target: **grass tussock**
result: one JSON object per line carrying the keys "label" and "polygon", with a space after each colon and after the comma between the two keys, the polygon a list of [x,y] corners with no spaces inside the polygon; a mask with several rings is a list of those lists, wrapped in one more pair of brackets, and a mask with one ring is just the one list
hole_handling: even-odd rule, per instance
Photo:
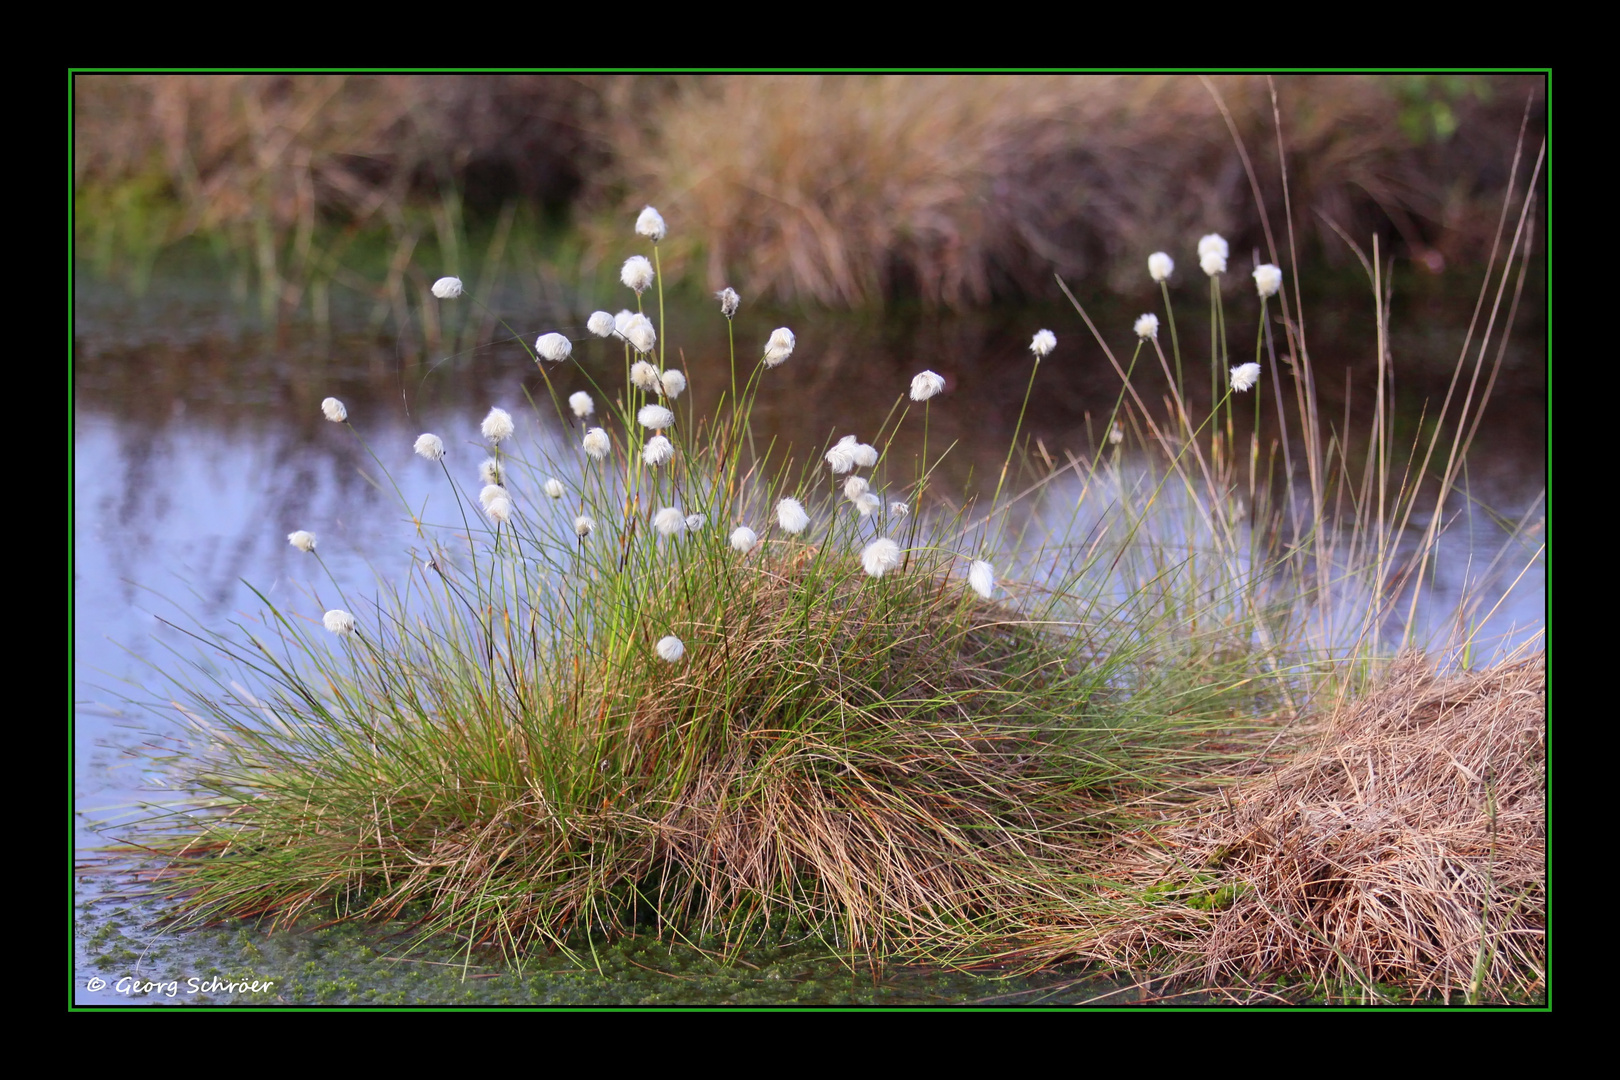
{"label": "grass tussock", "polygon": [[1546,989],[1545,662],[1540,656],[1484,671],[1440,674],[1426,658],[1409,656],[1391,668],[1377,689],[1326,714],[1284,764],[1202,799],[1172,826],[1153,830],[1120,851],[1118,873],[1139,887],[1144,907],[1091,938],[1084,952],[1139,964],[1172,957],[1180,972],[1214,985],[1237,985],[1268,973],[1306,973],[1321,985],[1346,985],[1377,994],[1376,986],[1400,985],[1414,996],[1458,995],[1471,1002],[1532,996]]}

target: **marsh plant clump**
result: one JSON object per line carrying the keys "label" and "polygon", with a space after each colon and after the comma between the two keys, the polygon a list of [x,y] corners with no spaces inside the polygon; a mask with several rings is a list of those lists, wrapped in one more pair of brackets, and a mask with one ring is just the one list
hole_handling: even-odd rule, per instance
{"label": "marsh plant clump", "polygon": [[[1379,585],[1388,565],[1347,562],[1314,491],[1315,539],[1283,548],[1276,539],[1293,504],[1277,503],[1233,398],[1276,374],[1276,364],[1233,363],[1220,342],[1207,359],[1219,389],[1201,411],[1182,394],[1182,353],[1135,327],[1120,397],[1092,453],[1037,463],[1015,440],[987,504],[938,499],[927,438],[930,409],[961,407],[932,370],[897,382],[891,420],[867,442],[850,433],[818,453],[757,453],[749,416],[800,344],[789,327],[732,356],[732,378],[709,417],[693,417],[685,374],[667,366],[663,327],[639,309],[664,291],[657,250],[669,226],[648,206],[635,229],[652,247],[623,265],[638,310],[590,317],[607,359],[551,331],[535,340],[539,420],[568,432],[563,443],[526,439],[511,413],[491,409],[477,466],[430,433],[392,455],[398,466],[442,472],[448,506],[434,527],[404,508],[419,536],[413,573],[318,620],[268,603],[260,627],[205,639],[237,674],[209,665],[173,695],[191,738],[186,777],[194,804],[143,825],[140,844],[165,856],[163,882],[188,920],[235,916],[419,919],[423,931],[522,955],[537,947],[571,949],[639,926],[734,941],[793,926],[848,951],[963,961],[1002,955],[1092,955],[1103,934],[1075,935],[1128,908],[1135,884],[1110,853],[1255,759],[1341,669],[1328,661],[1376,655],[1378,617],[1336,622],[1318,608],[1341,602],[1347,581]],[[1136,394],[1130,372],[1156,358],[1175,388],[1171,415],[1155,417]],[[1047,536],[1008,538],[1017,508],[1073,506]],[[1059,338],[1045,328],[1007,353],[1034,381]],[[921,426],[921,457],[902,464],[889,453],[906,425]],[[1268,271],[1253,298],[1262,327],[1280,286]],[[457,283],[433,291],[445,302],[477,301]],[[1144,466],[1128,466],[1125,429],[1135,432]],[[723,290],[716,318],[733,319],[739,295]],[[1161,253],[1149,265],[1161,285],[1172,261]],[[319,559],[311,533],[288,538]]]}

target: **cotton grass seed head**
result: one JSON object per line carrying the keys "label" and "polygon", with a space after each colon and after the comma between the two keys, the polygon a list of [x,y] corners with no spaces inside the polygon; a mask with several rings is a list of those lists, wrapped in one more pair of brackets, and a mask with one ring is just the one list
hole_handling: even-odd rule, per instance
{"label": "cotton grass seed head", "polygon": [[536,352],[541,358],[553,362],[561,362],[567,360],[571,354],[572,348],[571,341],[565,336],[559,333],[551,332],[540,336],[536,342]]}
{"label": "cotton grass seed head", "polygon": [[595,409],[593,400],[587,392],[579,391],[569,395],[569,405],[576,417],[583,419],[594,414]]}
{"label": "cotton grass seed head", "polygon": [[632,312],[627,309],[623,309],[614,315],[614,328],[615,332],[623,336],[628,328],[631,320],[636,313]]}
{"label": "cotton grass seed head", "polygon": [[758,543],[758,536],[753,530],[745,526],[739,526],[730,534],[729,541],[731,547],[736,551],[745,555],[752,551]]}
{"label": "cotton grass seed head", "polygon": [[594,519],[588,516],[581,515],[575,517],[573,526],[577,536],[581,539],[588,537],[593,531],[596,526]]}
{"label": "cotton grass seed head", "polygon": [[630,315],[622,334],[639,353],[648,354],[653,353],[657,340],[657,333],[650,320],[644,315],[638,313]]}
{"label": "cotton grass seed head", "polygon": [[740,301],[739,295],[734,289],[727,287],[717,293],[716,298],[720,301],[722,314],[729,319],[734,317],[739,307]]}
{"label": "cotton grass seed head", "polygon": [[706,516],[699,513],[694,513],[687,516],[685,520],[685,527],[688,532],[694,532],[701,529],[706,522]]}
{"label": "cotton grass seed head", "polygon": [[1245,392],[1256,384],[1261,374],[1261,369],[1258,363],[1250,362],[1232,368],[1230,374],[1230,381],[1231,389],[1235,392]]}
{"label": "cotton grass seed head", "polygon": [[1156,315],[1150,313],[1139,316],[1134,325],[1134,330],[1138,337],[1145,340],[1158,338],[1159,322]]}
{"label": "cotton grass seed head", "polygon": [[638,217],[635,226],[635,230],[637,234],[650,239],[656,244],[662,240],[667,233],[667,228],[664,220],[657,210],[650,206],[646,206]]}
{"label": "cotton grass seed head", "polygon": [[911,383],[910,394],[911,400],[920,402],[925,401],[940,393],[945,389],[946,383],[942,376],[930,370],[925,370],[914,377]]}
{"label": "cotton grass seed head", "polygon": [[672,400],[676,399],[687,387],[687,379],[682,371],[671,369],[663,372],[659,377],[663,395]]}
{"label": "cotton grass seed head", "polygon": [[876,495],[869,492],[864,492],[851,500],[855,508],[863,518],[869,517],[880,509],[882,505],[881,499]]}
{"label": "cotton grass seed head", "polygon": [[605,338],[611,336],[616,329],[614,315],[605,311],[597,311],[592,313],[587,322],[587,328],[589,332],[596,336]]}
{"label": "cotton grass seed head", "polygon": [[1124,440],[1124,431],[1121,425],[1117,422],[1113,425],[1109,435],[1109,441],[1111,445],[1120,445]]}
{"label": "cotton grass seed head", "polygon": [[795,336],[789,328],[783,327],[773,330],[764,349],[763,362],[767,368],[774,368],[790,357],[796,345]]}
{"label": "cotton grass seed head", "polygon": [[1150,277],[1156,282],[1163,282],[1172,274],[1174,267],[1174,262],[1168,254],[1161,251],[1150,255],[1148,262]]}
{"label": "cotton grass seed head", "polygon": [[1229,257],[1229,246],[1226,240],[1218,234],[1209,234],[1200,238],[1197,248],[1200,259],[1212,252],[1218,253],[1223,261]]}
{"label": "cotton grass seed head", "polygon": [[864,547],[861,557],[863,566],[867,574],[874,577],[881,577],[900,563],[900,548],[894,540],[887,538],[881,538]]}
{"label": "cotton grass seed head", "polygon": [[675,417],[672,411],[662,405],[650,404],[643,407],[637,414],[638,422],[644,427],[650,430],[658,430],[672,428]]}
{"label": "cotton grass seed head", "polygon": [[430,461],[438,461],[442,459],[445,453],[445,448],[442,440],[436,435],[425,433],[418,437],[414,444],[414,452]]}
{"label": "cotton grass seed head", "polygon": [[843,491],[846,498],[853,501],[868,492],[869,486],[867,481],[859,477],[851,477],[844,482]]}
{"label": "cotton grass seed head", "polygon": [[679,638],[672,635],[668,635],[659,640],[655,647],[658,656],[667,662],[673,664],[679,662],[685,654],[685,646]]}
{"label": "cotton grass seed head", "polygon": [[599,427],[593,427],[587,431],[582,441],[583,448],[590,457],[597,460],[605,459],[610,450],[610,439],[605,430]]}
{"label": "cotton grass seed head", "polygon": [[876,448],[868,444],[858,443],[853,447],[853,457],[856,467],[863,468],[870,468],[876,465],[879,456]]}
{"label": "cotton grass seed head", "polygon": [[552,499],[556,500],[562,498],[565,492],[562,484],[557,478],[549,478],[545,484],[543,489],[546,495]]}
{"label": "cotton grass seed head", "polygon": [[317,545],[317,538],[315,534],[304,530],[299,530],[288,534],[287,539],[292,546],[303,552],[313,552]]}
{"label": "cotton grass seed head", "polygon": [[629,377],[633,386],[646,393],[657,393],[660,388],[660,382],[659,373],[656,367],[647,361],[637,361],[631,368]]}
{"label": "cotton grass seed head", "polygon": [[654,279],[654,268],[648,259],[643,256],[635,255],[626,260],[621,270],[621,281],[627,287],[640,294],[652,284]]}
{"label": "cotton grass seed head", "polygon": [[498,443],[511,437],[516,429],[513,419],[509,413],[498,407],[493,407],[481,424],[481,432],[486,439],[494,443]]}
{"label": "cotton grass seed head", "polygon": [[345,405],[338,399],[334,397],[326,397],[321,404],[322,412],[326,419],[336,424],[347,420],[347,413]]}
{"label": "cotton grass seed head", "polygon": [[1043,358],[1051,353],[1055,347],[1057,342],[1055,334],[1048,330],[1042,329],[1033,336],[1030,349],[1037,358]]}
{"label": "cotton grass seed head", "polygon": [[485,512],[492,522],[503,524],[509,521],[514,506],[508,497],[500,497],[492,500],[485,508]]}
{"label": "cotton grass seed head", "polygon": [[994,579],[993,568],[989,562],[982,560],[974,560],[971,565],[968,577],[968,581],[973,590],[984,599],[991,599],[994,588]]}
{"label": "cotton grass seed head", "polygon": [[355,616],[348,612],[340,609],[334,609],[326,612],[323,617],[323,626],[329,631],[344,637],[353,633],[357,625]]}
{"label": "cotton grass seed head", "polygon": [[777,504],[777,516],[780,527],[786,532],[793,534],[802,533],[809,523],[809,518],[803,506],[798,500],[791,498],[784,498]]}
{"label": "cotton grass seed head", "polygon": [[1200,256],[1200,265],[1203,272],[1212,277],[1225,273],[1227,269],[1227,257],[1216,251],[1212,250]]}
{"label": "cotton grass seed head", "polygon": [[486,508],[495,500],[509,497],[507,489],[500,485],[491,483],[486,485],[481,489],[479,497],[481,505]]}
{"label": "cotton grass seed head", "polygon": [[1279,267],[1272,264],[1262,264],[1253,271],[1253,275],[1259,296],[1263,299],[1276,295],[1280,288],[1282,281],[1282,273]]}
{"label": "cotton grass seed head", "polygon": [[502,485],[502,469],[500,463],[495,458],[489,458],[480,464],[479,473],[481,482],[486,485]]}
{"label": "cotton grass seed head", "polygon": [[826,453],[825,459],[835,475],[840,475],[851,471],[856,466],[855,455],[855,448],[858,440],[853,436],[846,436]]}
{"label": "cotton grass seed head", "polygon": [[894,501],[889,504],[889,512],[897,518],[905,517],[909,512],[909,507],[907,503],[900,501]]}
{"label": "cotton grass seed head", "polygon": [[674,455],[674,447],[670,440],[662,435],[654,435],[647,443],[644,448],[643,455],[644,460],[649,466],[657,467],[667,463]]}
{"label": "cotton grass seed head", "polygon": [[435,297],[441,299],[450,299],[457,298],[463,295],[464,289],[461,279],[454,277],[442,277],[433,283],[432,292]]}
{"label": "cotton grass seed head", "polygon": [[667,507],[661,509],[654,515],[653,524],[656,530],[666,539],[677,535],[685,529],[685,516],[677,508]]}

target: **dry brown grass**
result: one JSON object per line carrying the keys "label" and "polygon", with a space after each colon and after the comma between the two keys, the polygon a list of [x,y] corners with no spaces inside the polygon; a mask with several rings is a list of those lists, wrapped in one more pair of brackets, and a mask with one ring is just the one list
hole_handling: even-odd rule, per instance
{"label": "dry brown grass", "polygon": [[[981,303],[998,294],[1049,295],[1053,270],[1069,277],[1106,275],[1113,288],[1142,288],[1148,254],[1169,249],[1186,272],[1196,272],[1192,239],[1211,230],[1224,233],[1237,254],[1261,243],[1258,212],[1231,138],[1210,92],[1195,76],[1091,75],[935,76],[783,76],[691,79],[642,114],[611,113],[615,167],[597,178],[624,198],[601,243],[615,251],[630,213],[653,201],[671,222],[666,267],[685,254],[701,255],[711,289],[734,283],[751,293],[853,306],[905,294],[948,306]],[[1277,82],[1296,221],[1310,235],[1327,235],[1321,214],[1362,238],[1375,226],[1433,267],[1448,259],[1479,259],[1488,245],[1519,121],[1533,78],[1479,80],[1455,105],[1456,135],[1413,139],[1404,121],[1453,90],[1377,76],[1288,76]],[[1253,156],[1270,204],[1280,206],[1270,92],[1262,76],[1223,76],[1213,80]]]}
{"label": "dry brown grass", "polygon": [[1174,957],[1178,973],[1218,986],[1242,985],[1262,974],[1308,977],[1319,984],[1399,983],[1415,996],[1460,994],[1478,1001],[1533,994],[1545,986],[1545,665],[1541,657],[1482,672],[1440,676],[1421,657],[1400,660],[1377,690],[1340,707],[1285,765],[1203,799],[1173,825],[1121,845],[1118,868],[1151,902],[1117,920],[1065,927],[1076,953],[1147,968]]}

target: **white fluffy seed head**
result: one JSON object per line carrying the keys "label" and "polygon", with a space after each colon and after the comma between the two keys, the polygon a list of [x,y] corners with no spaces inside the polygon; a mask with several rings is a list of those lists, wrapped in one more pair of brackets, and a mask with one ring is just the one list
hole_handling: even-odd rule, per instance
{"label": "white fluffy seed head", "polygon": [[851,477],[844,482],[843,490],[846,498],[853,501],[868,491],[869,486],[867,481],[859,477]]}
{"label": "white fluffy seed head", "polygon": [[1280,288],[1282,281],[1282,272],[1279,267],[1272,264],[1262,264],[1253,271],[1253,275],[1259,296],[1263,299],[1276,295]]}
{"label": "white fluffy seed head", "polygon": [[676,399],[687,387],[687,381],[683,372],[674,369],[670,369],[663,372],[659,377],[663,395],[672,400]]}
{"label": "white fluffy seed head", "polygon": [[481,424],[481,432],[485,438],[494,443],[498,443],[511,437],[515,431],[515,425],[513,419],[509,413],[498,407],[493,407]]}
{"label": "white fluffy seed head", "polygon": [[654,435],[645,445],[643,453],[644,460],[649,466],[657,467],[667,463],[674,455],[674,447],[670,440],[662,435]]}
{"label": "white fluffy seed head", "polygon": [[344,637],[352,633],[356,628],[356,618],[350,613],[340,609],[326,611],[323,617],[323,626],[329,631]]}
{"label": "white fluffy seed head", "polygon": [[751,529],[745,526],[739,526],[730,534],[729,541],[731,548],[742,554],[747,554],[752,551],[758,542],[757,534]]}
{"label": "white fluffy seed head", "polygon": [[481,482],[486,485],[502,485],[502,469],[498,459],[490,458],[480,464],[479,473]]}
{"label": "white fluffy seed head", "polygon": [[563,498],[564,493],[564,488],[561,482],[555,478],[549,478],[545,484],[543,489],[546,495],[554,500]]}
{"label": "white fluffy seed head", "polygon": [[863,566],[867,574],[874,577],[881,577],[900,563],[900,548],[894,540],[887,538],[881,538],[864,547],[861,557]]}
{"label": "white fluffy seed head", "polygon": [[322,401],[321,406],[323,414],[327,420],[336,423],[345,421],[347,417],[346,407],[340,400],[333,397],[327,397]]}
{"label": "white fluffy seed head", "polygon": [[575,517],[573,525],[577,536],[582,539],[588,537],[592,532],[596,525],[595,520],[588,516],[581,515]]}
{"label": "white fluffy seed head", "polygon": [[435,297],[441,299],[451,299],[460,297],[464,291],[462,280],[455,277],[443,277],[434,282],[432,292]]}
{"label": "white fluffy seed head", "polygon": [[627,309],[623,309],[613,316],[615,332],[622,336],[628,328],[631,320],[635,313]]}
{"label": "white fluffy seed head", "polygon": [[570,395],[569,400],[570,408],[577,417],[583,419],[594,414],[595,409],[593,400],[587,392],[579,391]]}
{"label": "white fluffy seed head", "polygon": [[767,368],[772,368],[780,364],[790,357],[796,345],[795,336],[789,328],[783,327],[773,331],[764,349],[763,362]]}
{"label": "white fluffy seed head", "polygon": [[971,565],[968,577],[968,581],[973,590],[985,599],[991,599],[994,589],[994,575],[992,566],[989,562],[982,560],[974,560]]}
{"label": "white fluffy seed head", "polygon": [[858,443],[853,447],[852,455],[856,467],[865,468],[870,468],[876,465],[878,458],[878,453],[875,447],[862,443]]}
{"label": "white fluffy seed head", "polygon": [[1261,374],[1261,369],[1258,363],[1250,362],[1238,366],[1231,369],[1230,378],[1231,389],[1236,392],[1245,392],[1256,384]]}
{"label": "white fluffy seed head", "polygon": [[622,332],[633,348],[642,354],[651,354],[656,346],[657,335],[652,323],[644,314],[636,313],[630,316]]}
{"label": "white fluffy seed head", "polygon": [[654,268],[648,259],[643,256],[635,255],[626,260],[621,270],[621,280],[624,285],[639,294],[651,285],[654,279]]}
{"label": "white fluffy seed head", "polygon": [[900,501],[895,501],[890,503],[889,508],[889,512],[897,517],[905,517],[909,512],[909,507],[907,503]]}
{"label": "white fluffy seed head", "polygon": [[1200,256],[1200,267],[1208,275],[1212,277],[1225,273],[1227,269],[1227,257],[1216,250],[1211,250]]}
{"label": "white fluffy seed head", "polygon": [[702,528],[706,521],[706,516],[699,513],[694,513],[687,516],[685,520],[685,526],[688,532],[694,532]]}
{"label": "white fluffy seed head", "polygon": [[494,523],[505,523],[509,521],[513,509],[513,505],[510,499],[506,497],[492,499],[485,507],[486,514]]}
{"label": "white fluffy seed head", "polygon": [[590,457],[597,460],[605,459],[610,450],[610,439],[605,430],[599,427],[593,427],[587,431],[582,441],[583,448]]}
{"label": "white fluffy seed head", "polygon": [[650,206],[646,206],[637,218],[635,230],[639,235],[649,238],[655,243],[661,241],[667,233],[667,228],[664,220],[657,210]]}
{"label": "white fluffy seed head", "polygon": [[587,322],[587,330],[595,336],[606,338],[613,334],[616,328],[613,314],[604,311],[597,311],[592,313]]}
{"label": "white fluffy seed head", "polygon": [[1030,349],[1037,358],[1043,358],[1051,353],[1055,348],[1057,341],[1055,334],[1049,330],[1042,329],[1033,336]]}
{"label": "white fluffy seed head", "polygon": [[647,361],[637,361],[631,368],[629,377],[632,384],[638,389],[647,393],[657,393],[660,389],[660,382],[659,373],[656,367]]}
{"label": "white fluffy seed head", "polygon": [[571,354],[572,346],[571,341],[565,336],[559,333],[551,332],[540,336],[536,342],[536,351],[539,356],[546,360],[554,362],[561,362],[568,359]]}
{"label": "white fluffy seed head", "polygon": [[824,457],[835,475],[846,473],[856,467],[856,452],[857,440],[854,435],[843,437],[840,442],[830,449]]}
{"label": "white fluffy seed head", "polygon": [[1171,257],[1166,253],[1161,251],[1150,255],[1148,262],[1150,277],[1156,282],[1163,282],[1170,276],[1174,269],[1174,263]]}
{"label": "white fluffy seed head", "polygon": [[930,370],[926,370],[914,376],[911,383],[910,396],[912,400],[920,402],[925,401],[945,390],[946,383],[942,376]]}
{"label": "white fluffy seed head", "polygon": [[659,640],[655,647],[657,653],[660,658],[671,664],[677,663],[683,658],[685,651],[685,646],[679,638],[672,635],[668,635]]}
{"label": "white fluffy seed head", "polygon": [[780,527],[786,532],[793,534],[802,533],[809,523],[809,518],[803,506],[798,500],[791,498],[785,498],[778,503],[777,510],[777,516]]}
{"label": "white fluffy seed head", "polygon": [[317,545],[317,538],[315,534],[304,530],[299,530],[288,534],[287,538],[290,544],[299,550],[305,552],[313,552]]}
{"label": "white fluffy seed head", "polygon": [[1200,238],[1196,249],[1201,259],[1209,253],[1214,252],[1218,253],[1223,261],[1229,257],[1229,246],[1226,240],[1218,234],[1209,234]]}
{"label": "white fluffy seed head", "polygon": [[669,538],[681,533],[685,527],[685,517],[678,508],[667,507],[661,509],[654,515],[653,522],[654,527],[662,536]]}
{"label": "white fluffy seed head", "polygon": [[1116,422],[1113,426],[1109,434],[1109,443],[1116,446],[1122,444],[1125,436],[1122,426]]}
{"label": "white fluffy seed head", "polygon": [[658,430],[672,428],[675,418],[673,412],[664,406],[654,404],[650,404],[643,407],[637,414],[638,422],[644,427],[650,430]]}
{"label": "white fluffy seed head", "polygon": [[866,492],[859,495],[852,500],[855,507],[862,517],[869,517],[881,508],[881,500],[877,495]]}
{"label": "white fluffy seed head", "polygon": [[1156,339],[1159,328],[1159,321],[1156,315],[1150,313],[1139,316],[1134,325],[1134,330],[1138,337],[1144,339]]}
{"label": "white fluffy seed head", "polygon": [[428,433],[424,433],[418,437],[414,444],[414,452],[428,460],[433,461],[441,460],[446,452],[443,442],[438,436]]}
{"label": "white fluffy seed head", "polygon": [[494,500],[510,498],[507,490],[499,484],[493,483],[483,486],[479,496],[480,502],[486,509]]}
{"label": "white fluffy seed head", "polygon": [[722,314],[729,319],[733,318],[739,308],[740,302],[739,296],[734,289],[727,287],[717,293],[716,298],[720,301]]}

